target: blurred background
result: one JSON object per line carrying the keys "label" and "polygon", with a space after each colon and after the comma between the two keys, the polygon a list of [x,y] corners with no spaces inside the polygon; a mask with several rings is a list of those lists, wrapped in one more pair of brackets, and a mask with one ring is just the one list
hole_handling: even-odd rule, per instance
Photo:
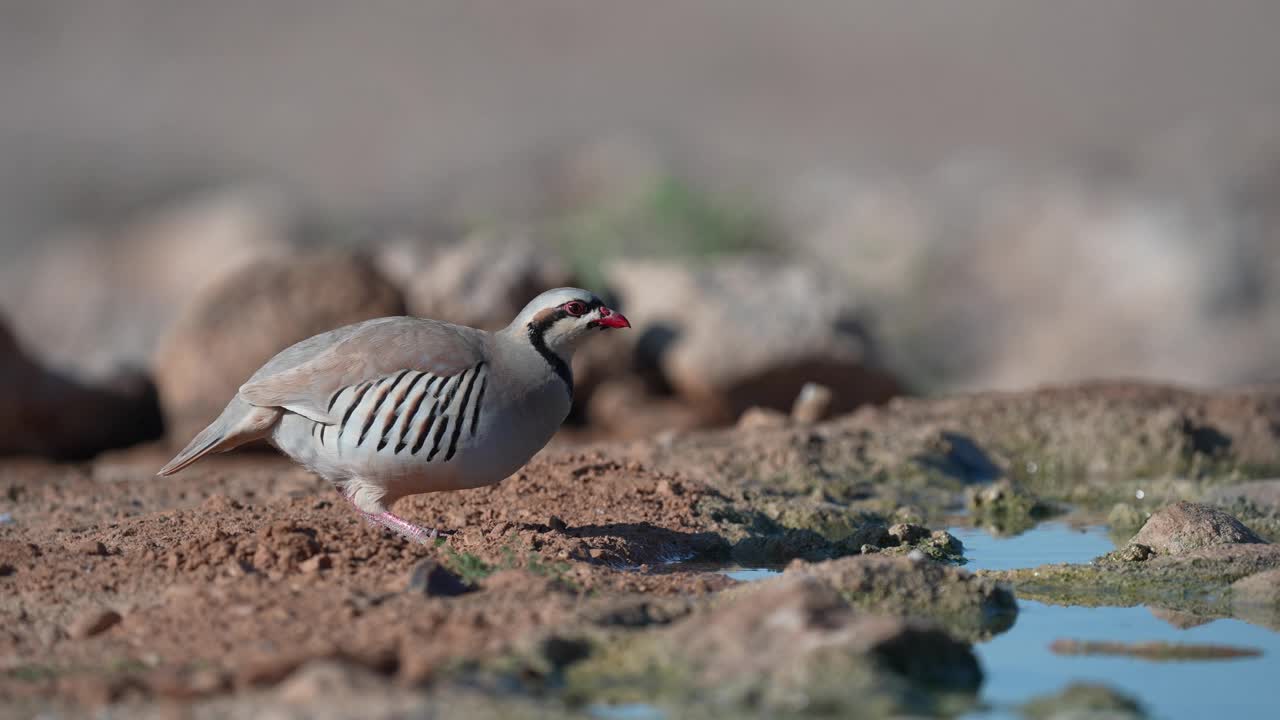
{"label": "blurred background", "polygon": [[49,0],[0,3],[0,451],[76,457],[166,433],[178,444],[213,417],[249,373],[278,350],[313,333],[367,317],[405,312],[498,328],[538,289],[574,282],[608,294],[637,324],[578,357],[577,432],[624,437],[733,422],[752,405],[786,410],[807,380],[830,387],[836,412],[897,395],[1022,388],[1101,377],[1133,377],[1206,386],[1271,381],[1280,351],[1280,4],[1271,1],[1124,0],[1099,4],[1016,0],[857,2],[434,2]]}

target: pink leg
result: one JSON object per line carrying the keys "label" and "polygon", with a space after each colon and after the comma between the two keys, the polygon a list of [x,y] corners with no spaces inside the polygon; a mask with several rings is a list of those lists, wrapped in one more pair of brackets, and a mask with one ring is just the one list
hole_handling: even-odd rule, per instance
{"label": "pink leg", "polygon": [[363,511],[356,505],[352,499],[344,494],[344,497],[360,515],[370,522],[378,524],[391,530],[414,542],[425,543],[433,542],[438,536],[438,531],[434,529],[428,530],[407,521],[388,511],[376,514]]}
{"label": "pink leg", "polygon": [[434,529],[428,530],[407,521],[387,511],[377,515],[367,515],[373,520],[415,542],[426,543],[434,541],[438,536],[438,531]]}

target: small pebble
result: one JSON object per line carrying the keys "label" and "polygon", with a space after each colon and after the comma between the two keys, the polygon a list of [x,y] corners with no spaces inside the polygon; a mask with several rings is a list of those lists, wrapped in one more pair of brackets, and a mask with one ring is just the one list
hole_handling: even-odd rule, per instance
{"label": "small pebble", "polygon": [[53,624],[46,624],[38,627],[36,635],[42,644],[47,647],[53,645],[65,636],[64,631],[59,627]]}
{"label": "small pebble", "polygon": [[795,422],[803,424],[812,424],[820,421],[826,417],[830,408],[833,397],[832,391],[826,386],[812,382],[807,382],[801,389],[792,407],[791,417]]}
{"label": "small pebble", "polygon": [[332,560],[328,554],[320,554],[311,557],[299,564],[299,569],[304,572],[308,573],[312,573],[332,568]]}
{"label": "small pebble", "polygon": [[102,542],[94,540],[85,540],[74,545],[74,549],[78,554],[104,556],[108,554],[108,549]]}
{"label": "small pebble", "polygon": [[419,561],[413,568],[405,591],[412,594],[419,594],[431,597],[450,597],[464,594],[473,590],[459,576],[439,562],[430,558]]}
{"label": "small pebble", "polygon": [[1152,557],[1155,553],[1149,546],[1131,542],[1115,553],[1115,557],[1124,562],[1142,562]]}
{"label": "small pebble", "polygon": [[912,544],[930,535],[930,531],[923,526],[910,523],[897,523],[888,529],[888,536],[896,539],[898,544],[907,545]]}
{"label": "small pebble", "polygon": [[67,627],[67,634],[71,637],[77,639],[83,639],[95,636],[104,632],[122,621],[121,615],[113,610],[102,608],[86,610]]}

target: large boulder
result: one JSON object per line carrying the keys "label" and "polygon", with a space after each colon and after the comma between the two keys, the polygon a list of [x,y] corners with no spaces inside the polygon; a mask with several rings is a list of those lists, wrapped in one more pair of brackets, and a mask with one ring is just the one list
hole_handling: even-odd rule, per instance
{"label": "large boulder", "polygon": [[195,295],[235,270],[264,257],[283,255],[288,247],[292,216],[277,197],[243,187],[198,195],[142,213],[130,221],[111,227],[78,228],[49,238],[27,254],[0,265],[0,305],[9,309],[14,329],[31,353],[52,365],[82,378],[108,376],[123,367],[146,367],[150,362],[160,336]]}
{"label": "large boulder", "polygon": [[1176,555],[1216,545],[1251,544],[1265,542],[1250,529],[1233,516],[1211,507],[1182,501],[1166,507],[1153,514],[1142,528],[1130,541],[1130,546],[1144,546],[1159,554]]}
{"label": "large boulder", "polygon": [[0,455],[31,455],[62,459],[84,459],[103,451],[156,438],[161,434],[160,414],[155,389],[149,379],[137,373],[123,373],[99,384],[87,385],[45,368],[25,353],[0,317]]}
{"label": "large boulder", "polygon": [[710,419],[729,423],[752,405],[788,411],[807,382],[821,383],[832,390],[832,412],[845,412],[863,404],[884,402],[900,391],[895,377],[879,366],[876,343],[862,310],[841,285],[813,267],[782,264],[765,257],[747,256],[716,261],[716,265],[700,268],[670,262],[622,261],[609,268],[609,283],[634,326],[638,366],[655,368],[680,395],[697,406]]}
{"label": "large boulder", "polygon": [[170,436],[176,441],[183,442],[217,416],[242,383],[257,369],[279,351],[296,342],[316,334],[362,320],[405,313],[401,293],[361,255],[337,251],[268,259],[233,273],[195,298],[162,339],[156,355],[156,378]]}

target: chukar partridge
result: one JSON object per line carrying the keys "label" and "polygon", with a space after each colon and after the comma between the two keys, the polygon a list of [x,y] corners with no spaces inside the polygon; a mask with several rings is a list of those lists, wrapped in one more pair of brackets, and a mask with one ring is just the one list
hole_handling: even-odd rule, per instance
{"label": "chukar partridge", "polygon": [[418,541],[436,536],[388,511],[398,498],[416,494],[478,487],[498,483],[521,467],[552,438],[571,408],[573,382],[569,362],[576,347],[594,330],[630,327],[629,321],[590,292],[575,288],[558,288],[535,297],[506,328],[493,333],[429,319],[391,316],[350,325],[301,341],[276,355],[243,384],[219,417],[158,472],[170,476],[210,453],[225,451],[250,441],[264,438],[289,457],[337,485],[355,508],[369,519]]}

